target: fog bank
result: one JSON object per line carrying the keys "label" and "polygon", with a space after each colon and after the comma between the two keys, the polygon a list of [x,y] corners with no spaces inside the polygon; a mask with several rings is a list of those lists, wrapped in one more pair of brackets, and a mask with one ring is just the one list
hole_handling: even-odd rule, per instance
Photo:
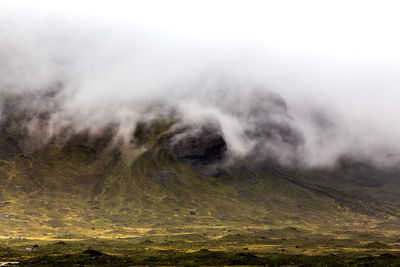
{"label": "fog bank", "polygon": [[111,124],[118,125],[117,137],[128,141],[138,122],[161,117],[172,117],[186,124],[213,118],[219,122],[231,154],[240,157],[256,153],[265,156],[272,155],[284,163],[300,162],[312,166],[331,165],[343,154],[384,164],[395,164],[399,161],[400,145],[396,139],[400,134],[400,126],[396,123],[400,108],[398,101],[400,97],[400,37],[396,34],[400,19],[396,13],[397,2],[338,1],[334,3],[283,1],[276,3],[261,1],[205,1],[189,3],[185,1],[147,1],[143,3],[128,1],[56,1],[3,1],[0,5],[0,91],[2,114],[27,109],[34,114],[48,111],[51,115],[45,127],[38,124],[35,115],[26,123],[32,134],[39,131],[45,140],[69,127],[75,132],[86,130],[97,132]]}

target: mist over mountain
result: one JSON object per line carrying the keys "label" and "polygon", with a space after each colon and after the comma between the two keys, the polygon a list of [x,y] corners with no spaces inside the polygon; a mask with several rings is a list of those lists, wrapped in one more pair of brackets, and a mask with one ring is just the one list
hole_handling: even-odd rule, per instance
{"label": "mist over mountain", "polygon": [[[398,54],[394,47],[400,41],[388,33],[379,33],[380,39],[372,42],[371,36],[383,29],[389,30],[396,17],[388,16],[375,24],[366,19],[368,14],[379,13],[386,6],[374,11],[370,4],[365,4],[359,22],[352,21],[350,13],[360,5],[351,5],[348,11],[336,10],[348,24],[331,25],[331,13],[315,14],[307,11],[307,5],[302,6],[297,13],[287,9],[287,16],[310,16],[309,20],[300,20],[298,25],[286,25],[283,18],[272,15],[268,9],[284,10],[284,6],[272,4],[264,6],[259,2],[240,11],[238,4],[232,4],[232,10],[225,10],[223,4],[215,4],[208,20],[201,20],[198,14],[206,5],[186,9],[186,13],[172,10],[175,5],[183,5],[179,1],[170,4],[165,15],[154,11],[153,16],[143,17],[139,13],[151,10],[151,5],[131,6],[126,2],[110,6],[104,3],[80,4],[73,2],[56,7],[46,1],[33,5],[28,2],[19,1],[14,4],[3,2],[2,9],[0,52],[0,87],[2,118],[22,111],[29,115],[21,120],[21,126],[33,137],[38,137],[43,145],[56,135],[86,131],[97,133],[112,125],[115,129],[115,141],[129,143],[138,124],[158,118],[171,119],[182,125],[200,127],[208,120],[215,121],[226,143],[228,154],[233,157],[272,157],[283,163],[310,166],[332,166],[337,159],[345,155],[385,165],[397,164],[400,148],[396,141],[400,128],[394,122],[399,111],[397,100],[399,96],[396,89],[400,84],[398,72]],[[218,21],[218,11],[225,11],[225,20]],[[357,37],[351,37],[351,28],[360,30]],[[175,20],[165,20],[168,14],[177,16]],[[255,19],[247,14],[258,14]],[[311,23],[318,18],[319,25]],[[288,35],[279,35],[280,29]]]}
{"label": "mist over mountain", "polygon": [[35,266],[230,266],[400,266],[400,152],[398,115],[400,111],[400,69],[399,4],[394,1],[349,1],[285,0],[279,1],[205,0],[199,1],[63,0],[1,0],[0,5],[0,266],[11,264]]}

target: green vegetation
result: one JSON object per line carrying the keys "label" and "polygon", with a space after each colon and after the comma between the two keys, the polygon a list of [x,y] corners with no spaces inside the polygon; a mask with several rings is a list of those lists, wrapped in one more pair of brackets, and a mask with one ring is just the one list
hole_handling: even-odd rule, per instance
{"label": "green vegetation", "polygon": [[[123,266],[138,265],[232,265],[305,266],[364,266],[368,264],[375,266],[397,266],[400,262],[400,243],[392,243],[384,248],[366,248],[363,243],[352,239],[336,239],[332,236],[316,235],[296,229],[296,237],[292,236],[294,228],[285,228],[266,231],[257,231],[253,229],[237,234],[228,234],[221,238],[215,238],[211,236],[179,233],[171,235],[146,235],[142,237],[115,239],[77,239],[49,240],[13,239],[0,241],[0,261],[19,262],[23,265],[30,265],[69,266],[74,264],[87,265]],[[293,238],[276,238],[276,236],[287,236],[288,234]]]}
{"label": "green vegetation", "polygon": [[228,167],[221,169],[215,177],[206,176],[195,167],[176,161],[168,151],[166,140],[171,132],[172,123],[156,121],[149,125],[141,125],[135,134],[137,142],[131,144],[131,150],[111,146],[112,131],[95,137],[84,133],[73,136],[66,144],[55,139],[31,153],[23,154],[21,148],[26,140],[21,136],[11,138],[7,128],[0,136],[0,261],[17,261],[30,265],[56,264],[151,265],[155,264],[168,265],[289,265],[338,266],[371,264],[375,266],[400,265],[400,204],[398,196],[400,182],[391,171],[382,171],[350,161],[334,170],[302,170],[280,167],[271,162],[255,163],[244,159]]}

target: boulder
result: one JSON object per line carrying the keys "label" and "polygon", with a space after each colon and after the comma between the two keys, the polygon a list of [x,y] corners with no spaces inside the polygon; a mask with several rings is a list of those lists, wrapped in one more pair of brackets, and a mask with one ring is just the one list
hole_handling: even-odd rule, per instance
{"label": "boulder", "polygon": [[185,163],[196,165],[204,165],[216,163],[224,159],[227,149],[227,145],[220,127],[216,122],[207,122],[200,125],[186,125],[177,129],[169,140],[169,150],[175,158]]}

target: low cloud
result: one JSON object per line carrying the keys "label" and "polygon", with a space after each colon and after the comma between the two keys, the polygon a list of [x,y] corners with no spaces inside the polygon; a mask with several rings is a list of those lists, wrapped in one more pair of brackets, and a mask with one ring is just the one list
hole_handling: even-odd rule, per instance
{"label": "low cloud", "polygon": [[[46,1],[39,1],[36,7],[25,1],[6,1],[1,4],[0,36],[0,106],[2,117],[26,111],[31,115],[21,121],[31,135],[41,139],[43,143],[68,128],[71,133],[86,131],[96,133],[111,125],[116,126],[116,137],[129,144],[137,123],[163,117],[172,118],[187,125],[212,119],[218,121],[227,144],[228,152],[234,157],[254,156],[259,158],[272,157],[286,164],[304,164],[310,166],[331,166],[340,157],[345,155],[387,165],[396,164],[399,160],[400,146],[397,141],[400,129],[396,122],[399,113],[400,57],[397,47],[400,42],[390,30],[398,19],[390,11],[390,7],[374,9],[369,2],[360,2],[342,12],[340,1],[332,8],[343,15],[343,21],[336,22],[325,7],[312,1],[308,2],[296,12],[281,5],[245,4],[239,1],[223,2],[233,9],[206,1],[195,10],[179,0],[168,5],[162,4],[166,13],[159,13],[150,4],[140,6],[123,2],[112,5],[101,2],[95,6],[63,2],[60,9]],[[367,15],[375,13],[385,19],[373,24]],[[316,5],[318,14],[307,10],[307,5]],[[47,114],[45,126],[42,119],[43,114]],[[266,10],[265,18],[260,10]],[[125,11],[129,7],[133,13]]]}

